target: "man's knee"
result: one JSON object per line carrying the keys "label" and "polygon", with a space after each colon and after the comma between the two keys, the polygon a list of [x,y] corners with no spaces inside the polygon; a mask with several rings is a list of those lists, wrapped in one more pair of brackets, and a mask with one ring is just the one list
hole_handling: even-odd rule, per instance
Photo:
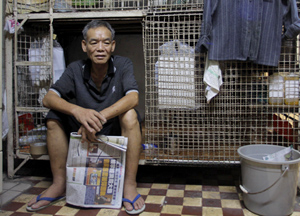
{"label": "man's knee", "polygon": [[120,114],[120,119],[121,127],[132,128],[137,127],[135,126],[139,126],[138,116],[135,110],[133,109],[130,110],[126,112],[121,115]]}
{"label": "man's knee", "polygon": [[62,130],[62,128],[63,128],[61,124],[58,120],[52,119],[48,119],[46,123],[47,127],[47,132],[50,132],[58,130]]}

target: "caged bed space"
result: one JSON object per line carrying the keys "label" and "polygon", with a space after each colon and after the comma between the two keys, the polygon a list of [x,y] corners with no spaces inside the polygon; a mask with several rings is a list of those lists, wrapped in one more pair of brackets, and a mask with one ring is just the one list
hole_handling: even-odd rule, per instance
{"label": "caged bed space", "polygon": [[[150,147],[144,150],[140,158],[140,164],[159,165],[195,165],[220,164],[238,164],[240,159],[236,150],[241,146],[255,144],[270,144],[282,146],[292,146],[297,150],[300,138],[299,121],[299,70],[300,38],[285,41],[282,45],[280,61],[278,67],[264,66],[245,61],[226,61],[220,62],[222,82],[219,93],[208,103],[205,96],[205,85],[203,81],[207,55],[196,53],[194,49],[199,37],[203,16],[203,0],[129,0],[100,1],[92,0],[61,0],[57,1],[47,1],[47,6],[40,11],[24,10],[19,1],[10,6],[15,10],[14,19],[20,21],[23,29],[6,40],[6,48],[7,60],[10,56],[13,61],[6,61],[6,68],[12,72],[6,74],[7,86],[11,86],[10,94],[14,101],[9,101],[10,117],[13,127],[8,136],[8,168],[10,178],[28,159],[33,159],[29,153],[29,146],[32,140],[46,142],[46,129],[44,125],[44,117],[48,110],[42,107],[41,100],[55,79],[52,59],[54,33],[60,37],[68,34],[64,41],[71,42],[71,37],[90,19],[96,18],[108,20],[116,27],[122,42],[127,44],[131,37],[139,41],[130,41],[133,45],[121,54],[129,54],[137,58],[132,61],[138,65],[137,73],[140,90],[140,109],[143,114],[143,145]],[[275,73],[284,81],[293,73],[294,85],[292,92],[296,103],[275,103],[270,100]],[[13,162],[15,158],[24,159],[20,166],[16,168]],[[48,160],[48,154],[37,159]],[[41,7],[45,6],[42,0]]]}
{"label": "caged bed space", "polygon": [[[250,62],[234,61],[226,61],[220,62],[223,83],[218,94],[208,104],[205,95],[205,85],[203,81],[206,54],[195,54],[194,50],[200,31],[200,27],[203,13],[189,13],[187,14],[166,14],[158,16],[147,16],[145,20],[144,37],[144,50],[146,62],[145,109],[145,142],[152,148],[145,151],[145,162],[151,164],[189,164],[194,165],[215,163],[222,164],[232,164],[239,163],[239,157],[236,150],[241,146],[252,144],[269,144],[285,146],[292,146],[298,150],[299,129],[299,39],[287,41],[282,44],[282,50],[280,62],[278,67],[273,67],[258,65]],[[270,103],[269,96],[272,75],[279,73],[283,78],[293,73],[298,81],[298,86],[293,87],[293,93],[297,103],[277,104]]]}

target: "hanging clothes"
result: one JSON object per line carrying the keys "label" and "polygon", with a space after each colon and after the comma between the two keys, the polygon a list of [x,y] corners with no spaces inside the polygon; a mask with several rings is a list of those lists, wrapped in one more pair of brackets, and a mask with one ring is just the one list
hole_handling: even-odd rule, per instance
{"label": "hanging clothes", "polygon": [[220,92],[220,89],[223,83],[222,76],[222,72],[219,66],[219,62],[218,61],[208,60],[208,57],[206,56],[205,70],[204,71],[203,81],[206,87],[205,90],[205,94],[207,101],[208,105],[212,99],[213,98]]}
{"label": "hanging clothes", "polygon": [[[249,60],[259,64],[271,66],[277,66],[279,61],[281,46],[281,40],[285,38],[295,38],[300,32],[300,21],[297,8],[296,0],[236,0],[232,1],[224,0],[205,0],[204,5],[204,14],[200,37],[196,46],[195,52],[204,52],[208,51],[209,60],[240,60],[244,61]],[[284,25],[284,31],[282,30]]]}

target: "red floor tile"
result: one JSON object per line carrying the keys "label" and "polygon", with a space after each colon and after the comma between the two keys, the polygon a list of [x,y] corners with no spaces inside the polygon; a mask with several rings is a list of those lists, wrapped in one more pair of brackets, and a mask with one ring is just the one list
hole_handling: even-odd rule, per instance
{"label": "red floor tile", "polygon": [[146,203],[146,206],[145,211],[148,212],[158,213],[161,212],[162,208],[163,207],[159,205],[161,204],[154,204]]}
{"label": "red floor tile", "polygon": [[169,187],[169,189],[175,189],[184,190],[185,188],[185,184],[170,184]]}
{"label": "red floor tile", "polygon": [[166,195],[167,191],[166,189],[150,189],[149,195]]}
{"label": "red floor tile", "polygon": [[24,204],[25,203],[11,202],[7,204],[1,208],[2,210],[11,211],[15,211],[22,207]]}
{"label": "red floor tile", "polygon": [[26,193],[31,194],[39,195],[40,194],[46,189],[44,188],[33,187],[29,189],[26,191]]}
{"label": "red floor tile", "polygon": [[222,210],[223,212],[223,216],[244,216],[243,210],[241,209],[235,209],[227,208],[223,208]]}
{"label": "red floor tile", "polygon": [[182,214],[191,215],[202,215],[202,207],[185,206],[184,206],[182,212]]}
{"label": "red floor tile", "polygon": [[215,199],[202,199],[202,205],[208,207],[221,207],[221,200]]}
{"label": "red floor tile", "polygon": [[202,188],[203,191],[219,191],[219,186],[218,185],[214,186],[216,185],[203,185]]}
{"label": "red floor tile", "polygon": [[99,212],[100,209],[80,209],[79,212],[77,212],[75,216],[96,216]]}
{"label": "red floor tile", "polygon": [[166,197],[165,202],[169,205],[183,205],[183,198],[177,197]]}
{"label": "red floor tile", "polygon": [[202,192],[200,191],[184,191],[184,197],[199,198],[203,197],[202,196]]}

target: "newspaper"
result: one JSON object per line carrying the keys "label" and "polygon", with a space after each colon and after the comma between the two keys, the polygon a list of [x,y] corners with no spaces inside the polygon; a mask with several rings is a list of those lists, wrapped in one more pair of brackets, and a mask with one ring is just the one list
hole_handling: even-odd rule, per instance
{"label": "newspaper", "polygon": [[123,139],[126,137],[120,136],[109,136],[101,135],[97,137],[97,139],[98,141],[106,144],[118,149],[122,151],[126,151],[127,149],[127,139]]}
{"label": "newspaper", "polygon": [[[121,136],[101,136],[101,140],[99,137],[99,143],[81,143],[81,136],[76,133],[71,133],[69,147],[67,162],[67,179],[66,202],[72,205],[90,208],[121,208],[122,204],[123,187],[124,183],[125,165],[126,152],[124,150],[127,148],[128,138]],[[112,143],[112,141],[117,141],[117,143]],[[120,151],[121,146],[124,149]]]}

